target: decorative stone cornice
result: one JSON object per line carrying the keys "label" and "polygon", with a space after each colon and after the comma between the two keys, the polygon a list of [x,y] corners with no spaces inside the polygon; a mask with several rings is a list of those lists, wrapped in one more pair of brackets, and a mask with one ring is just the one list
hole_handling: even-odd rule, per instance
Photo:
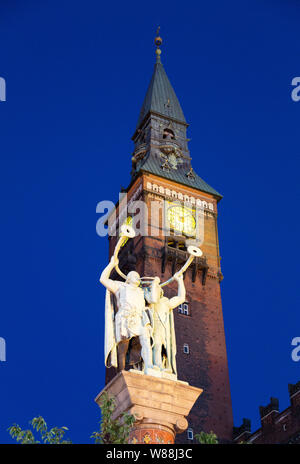
{"label": "decorative stone cornice", "polygon": [[131,371],[122,371],[113,378],[99,394],[95,400],[98,405],[101,406],[101,397],[105,391],[116,399],[116,408],[111,419],[118,419],[125,412],[132,414],[136,418],[130,437],[130,443],[140,443],[144,444],[159,443],[166,443],[173,444],[176,433],[181,433],[188,428],[188,423],[186,418],[203,390],[189,385],[185,382],[166,379]]}
{"label": "decorative stone cornice", "polygon": [[210,212],[214,212],[214,204],[211,202],[207,202],[206,200],[202,200],[200,197],[196,197],[192,195],[183,194],[183,193],[176,189],[169,188],[162,185],[158,183],[154,183],[149,181],[147,181],[145,188],[147,191],[152,192],[164,197],[174,200],[182,201],[188,203],[192,206],[197,206],[206,210],[209,210]]}

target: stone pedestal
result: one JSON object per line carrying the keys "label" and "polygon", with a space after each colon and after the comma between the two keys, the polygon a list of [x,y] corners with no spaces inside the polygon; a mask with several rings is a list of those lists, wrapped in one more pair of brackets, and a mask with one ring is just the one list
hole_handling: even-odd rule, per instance
{"label": "stone pedestal", "polygon": [[203,390],[189,385],[184,382],[166,379],[143,374],[139,372],[126,371],[122,371],[115,376],[98,395],[95,401],[100,405],[101,395],[106,392],[115,397],[117,406],[112,419],[117,419],[124,411],[134,415],[136,421],[131,433],[129,443],[143,444],[162,443],[170,444],[174,443],[176,433],[181,433],[188,428],[187,417],[191,409]]}

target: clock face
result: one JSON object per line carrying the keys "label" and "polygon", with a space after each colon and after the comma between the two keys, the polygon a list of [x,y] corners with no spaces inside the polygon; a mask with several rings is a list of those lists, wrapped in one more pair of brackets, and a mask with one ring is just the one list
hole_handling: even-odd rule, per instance
{"label": "clock face", "polygon": [[170,225],[173,230],[187,236],[194,236],[196,229],[196,223],[195,216],[193,210],[179,205],[174,206],[170,206],[167,211],[167,218]]}

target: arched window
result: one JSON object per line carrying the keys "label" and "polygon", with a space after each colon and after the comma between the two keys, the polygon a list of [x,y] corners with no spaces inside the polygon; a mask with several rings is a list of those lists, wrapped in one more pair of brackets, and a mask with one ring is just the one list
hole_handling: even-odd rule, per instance
{"label": "arched window", "polygon": [[163,131],[163,139],[169,139],[174,140],[175,138],[175,136],[174,132],[170,129],[169,128],[165,128]]}
{"label": "arched window", "polygon": [[182,303],[182,304],[178,306],[178,312],[181,314],[186,315],[190,315],[189,306],[190,305],[186,302]]}

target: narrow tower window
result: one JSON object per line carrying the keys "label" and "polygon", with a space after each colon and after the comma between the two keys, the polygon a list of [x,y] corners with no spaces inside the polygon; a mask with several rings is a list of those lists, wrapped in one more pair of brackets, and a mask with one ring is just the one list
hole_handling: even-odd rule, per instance
{"label": "narrow tower window", "polygon": [[183,351],[185,354],[189,354],[189,345],[188,344],[184,344],[183,347]]}
{"label": "narrow tower window", "polygon": [[187,436],[188,440],[193,440],[194,435],[193,434],[193,430],[192,428],[188,428],[187,432]]}

